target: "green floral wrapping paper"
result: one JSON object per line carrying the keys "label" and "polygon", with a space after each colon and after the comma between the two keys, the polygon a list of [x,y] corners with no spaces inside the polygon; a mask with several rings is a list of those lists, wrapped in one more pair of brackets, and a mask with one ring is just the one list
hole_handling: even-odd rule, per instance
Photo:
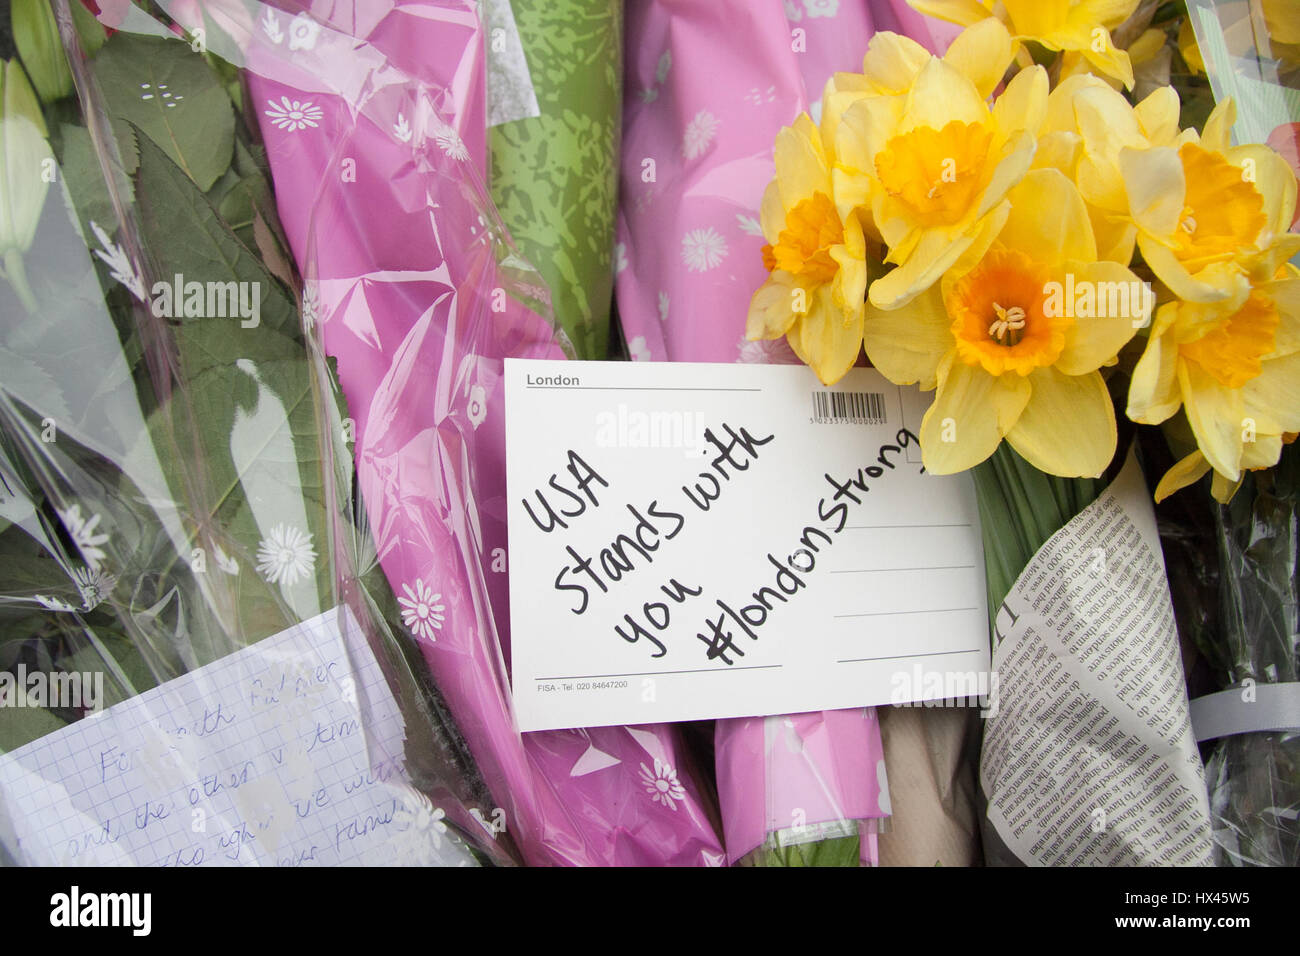
{"label": "green floral wrapping paper", "polygon": [[581,358],[604,359],[608,346],[614,270],[613,255],[621,122],[623,16],[622,0],[559,0],[545,4],[514,4],[514,13],[541,115],[498,125],[491,130],[490,193],[521,252],[538,268],[550,287],[554,314]]}

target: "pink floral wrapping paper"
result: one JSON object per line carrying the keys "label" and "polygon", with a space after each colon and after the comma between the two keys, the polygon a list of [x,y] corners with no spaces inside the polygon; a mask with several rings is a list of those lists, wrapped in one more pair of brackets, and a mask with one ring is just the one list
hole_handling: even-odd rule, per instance
{"label": "pink floral wrapping paper", "polygon": [[[805,110],[818,120],[823,87],[834,71],[859,71],[870,38],[876,30],[894,30],[933,45],[928,23],[901,0],[716,0],[630,0],[627,7],[623,164],[616,253],[616,292],[622,327],[632,360],[797,363],[785,340],[748,342],[744,334],[749,301],[765,278],[759,211],[763,191],[774,176],[773,145],[777,132]],[[890,814],[879,727],[872,710],[719,721],[716,730],[717,775],[728,858],[733,863],[761,844],[768,832],[838,820],[874,820]],[[862,862],[875,861],[874,839],[862,843]]]}
{"label": "pink floral wrapping paper", "polygon": [[[466,0],[341,0],[257,10],[256,23],[243,21],[249,96],[266,107],[260,111],[281,218],[304,280],[303,321],[319,327],[325,352],[334,358],[355,426],[356,469],[381,564],[403,606],[403,622],[416,640],[501,809],[483,808],[483,827],[500,818],[527,863],[587,865],[721,865],[724,855],[707,811],[708,799],[689,769],[677,732],[668,725],[519,734],[514,725],[507,674],[509,638],[506,562],[503,358],[563,356],[550,325],[515,297],[545,301],[548,295],[497,264],[511,253],[483,186],[485,164],[484,39],[475,4]],[[208,3],[203,8],[226,7],[241,13],[241,4]]]}

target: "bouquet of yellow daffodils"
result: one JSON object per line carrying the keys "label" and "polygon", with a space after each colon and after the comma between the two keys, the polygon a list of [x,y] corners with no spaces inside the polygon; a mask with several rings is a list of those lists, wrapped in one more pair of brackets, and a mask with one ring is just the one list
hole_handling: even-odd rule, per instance
{"label": "bouquet of yellow daffodils", "polygon": [[775,142],[776,177],[764,195],[761,216],[769,278],[753,297],[747,322],[750,339],[784,338],[827,385],[840,379],[865,350],[870,363],[893,382],[936,390],[920,434],[926,470],[939,475],[963,471],[989,459],[1004,440],[1033,468],[1058,477],[1098,477],[1116,456],[1116,417],[1104,374],[1136,336],[1146,341],[1131,371],[1126,412],[1135,423],[1158,424],[1182,411],[1198,445],[1161,480],[1157,499],[1213,470],[1215,496],[1226,501],[1246,470],[1275,464],[1285,435],[1300,430],[1300,274],[1287,262],[1300,248],[1300,236],[1287,233],[1296,205],[1296,180],[1288,164],[1267,145],[1230,146],[1231,101],[1217,107],[1201,132],[1180,129],[1178,93],[1164,86],[1134,106],[1101,77],[1080,72],[1051,87],[1043,65],[1024,66],[1003,82],[1020,44],[999,19],[988,17],[961,32],[942,59],[895,33],[877,33],[865,56],[863,74],[836,74],[826,87],[820,124],[803,114]]}
{"label": "bouquet of yellow daffodils", "polygon": [[[925,468],[934,475],[973,471],[983,522],[991,616],[1039,547],[1103,491],[1102,475],[1118,470],[1116,403],[1134,425],[1164,425],[1172,447],[1187,446],[1155,487],[1158,501],[1212,473],[1211,491],[1221,503],[1230,500],[1249,471],[1273,467],[1300,427],[1300,272],[1288,262],[1300,249],[1300,237],[1288,231],[1296,215],[1297,181],[1288,163],[1267,145],[1230,143],[1235,105],[1223,100],[1198,130],[1182,127],[1180,95],[1169,85],[1130,99],[1137,57],[1149,60],[1165,38],[1130,22],[1138,0],[1095,3],[1071,1],[911,0],[921,10],[967,25],[941,58],[901,35],[879,32],[868,46],[861,74],[837,74],[827,83],[818,122],[802,114],[775,139],[775,177],[763,197],[761,219],[769,277],[752,297],[747,333],[752,340],[781,338],[830,386],[863,356],[890,381],[935,392],[919,431]],[[1114,43],[1120,33],[1139,38],[1125,51]]]}

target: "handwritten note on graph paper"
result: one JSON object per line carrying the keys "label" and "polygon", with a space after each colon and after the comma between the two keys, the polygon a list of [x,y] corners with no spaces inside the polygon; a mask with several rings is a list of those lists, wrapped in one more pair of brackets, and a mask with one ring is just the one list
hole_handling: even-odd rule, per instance
{"label": "handwritten note on graph paper", "polygon": [[403,760],[404,724],[394,698],[352,615],[334,609],[0,757],[0,840],[23,864],[202,866],[264,865],[469,864],[460,845],[444,834],[436,808],[406,782]]}
{"label": "handwritten note on graph paper", "polygon": [[506,387],[513,690],[521,730],[804,712],[977,694],[988,669],[988,629],[979,520],[970,476],[940,477],[923,474],[917,433],[928,400],[914,388],[901,390],[870,369],[855,369],[833,388],[824,388],[809,369],[789,366],[506,361]]}

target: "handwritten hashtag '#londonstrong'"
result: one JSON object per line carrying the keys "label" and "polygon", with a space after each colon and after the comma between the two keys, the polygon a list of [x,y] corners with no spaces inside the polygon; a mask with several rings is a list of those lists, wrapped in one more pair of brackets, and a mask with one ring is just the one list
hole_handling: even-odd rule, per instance
{"label": "handwritten hashtag '#londonstrong'", "polygon": [[723,625],[727,618],[725,613],[719,615],[717,619],[706,621],[711,632],[710,637],[697,633],[696,637],[708,646],[707,657],[711,661],[721,658],[724,663],[730,665],[735,662],[726,656],[730,652],[740,656],[744,656],[744,651],[735,645],[731,629],[724,630]]}

